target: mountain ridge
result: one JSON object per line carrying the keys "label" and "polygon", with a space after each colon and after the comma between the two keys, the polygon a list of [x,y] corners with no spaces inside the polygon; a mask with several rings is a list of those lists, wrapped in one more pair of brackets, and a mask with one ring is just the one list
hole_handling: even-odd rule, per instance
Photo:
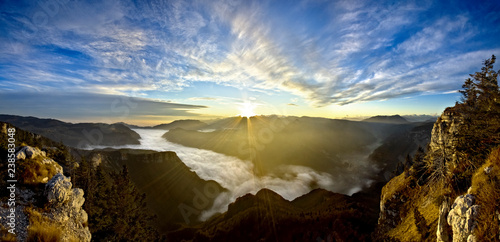
{"label": "mountain ridge", "polygon": [[125,125],[121,124],[87,123],[69,123],[54,119],[42,119],[34,117],[25,117],[21,116],[0,114],[0,121],[6,122],[16,126],[27,131],[42,135],[53,140],[75,148],[84,148],[88,146],[106,145],[111,146],[133,144],[140,144],[139,140],[140,136]]}

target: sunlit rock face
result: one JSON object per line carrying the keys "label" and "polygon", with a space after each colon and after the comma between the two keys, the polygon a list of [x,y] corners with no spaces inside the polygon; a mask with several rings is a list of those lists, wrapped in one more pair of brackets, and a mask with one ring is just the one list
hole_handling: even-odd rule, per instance
{"label": "sunlit rock face", "polygon": [[62,241],[71,241],[75,239],[78,241],[91,241],[91,234],[87,226],[88,218],[86,211],[82,209],[83,204],[85,200],[83,190],[79,188],[72,188],[71,179],[58,172],[46,185],[45,188],[45,195],[49,203],[50,210],[45,214],[56,223],[58,223],[62,229]]}
{"label": "sunlit rock face", "polygon": [[457,134],[461,125],[463,124],[463,117],[457,112],[455,112],[453,108],[448,108],[443,113],[438,119],[434,125],[432,131],[431,136],[431,140],[429,144],[429,154],[433,157],[439,157],[446,156],[447,160],[452,161],[452,164],[457,164],[456,147],[458,141]]}
{"label": "sunlit rock face", "polygon": [[452,227],[453,231],[453,242],[471,242],[476,241],[475,237],[473,234],[475,227],[476,229],[477,224],[476,220],[480,206],[475,204],[475,197],[471,194],[458,196],[452,206],[447,219],[448,224]]}

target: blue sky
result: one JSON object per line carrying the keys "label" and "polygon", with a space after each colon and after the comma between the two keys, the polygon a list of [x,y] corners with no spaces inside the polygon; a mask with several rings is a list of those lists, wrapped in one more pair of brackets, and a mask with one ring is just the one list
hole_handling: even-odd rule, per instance
{"label": "blue sky", "polygon": [[[233,0],[195,1],[118,1],[43,0],[39,1],[1,1],[0,6],[0,113],[59,118],[70,121],[126,121],[134,123],[159,123],[186,118],[204,119],[237,115],[242,103],[254,103],[258,114],[308,115],[335,118],[367,116],[381,114],[438,114],[447,106],[453,105],[460,97],[456,92],[470,73],[480,70],[482,61],[500,53],[500,1],[325,1],[315,0],[293,1],[243,1]],[[134,97],[132,106],[123,101],[129,97]]]}

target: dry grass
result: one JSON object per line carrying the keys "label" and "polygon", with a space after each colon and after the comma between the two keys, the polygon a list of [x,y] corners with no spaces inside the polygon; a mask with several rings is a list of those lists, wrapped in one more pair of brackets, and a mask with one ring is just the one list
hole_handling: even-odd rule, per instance
{"label": "dry grass", "polygon": [[44,178],[48,178],[50,180],[56,173],[55,167],[51,164],[43,164],[42,157],[37,157],[33,159],[28,159],[20,162],[21,171],[22,169],[21,176],[25,184],[36,184],[43,183]]}
{"label": "dry grass", "polygon": [[17,241],[16,236],[13,234],[9,233],[7,228],[5,228],[1,223],[0,226],[0,241],[10,242],[14,242]]}
{"label": "dry grass", "polygon": [[26,212],[29,214],[29,218],[30,224],[28,228],[28,236],[27,241],[32,242],[54,242],[61,241],[62,237],[62,231],[60,227],[49,219],[41,214],[40,212],[34,209],[30,208],[26,208]]}
{"label": "dry grass", "polygon": [[411,180],[410,179],[405,177],[404,173],[393,178],[383,187],[382,192],[382,199],[384,203],[387,199],[391,199],[392,196],[401,191],[407,189],[408,186]]}
{"label": "dry grass", "polygon": [[414,215],[414,213],[408,213],[408,215],[404,218],[402,222],[397,225],[396,228],[392,229],[388,234],[390,237],[399,241],[421,241],[422,239],[420,234],[416,225],[416,221]]}
{"label": "dry grass", "polygon": [[[470,192],[476,196],[476,204],[480,205],[479,213],[477,221],[478,221],[478,226],[476,231],[476,235],[479,241],[496,241],[500,240],[499,235],[499,218],[497,213],[500,213],[500,147],[493,150],[484,165],[477,170],[472,179],[472,192]],[[485,168],[491,167],[491,171],[486,175]]]}

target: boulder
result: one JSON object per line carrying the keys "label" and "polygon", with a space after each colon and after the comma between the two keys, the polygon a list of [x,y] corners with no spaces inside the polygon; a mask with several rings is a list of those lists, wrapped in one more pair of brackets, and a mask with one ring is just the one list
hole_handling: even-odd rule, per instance
{"label": "boulder", "polygon": [[58,173],[46,184],[45,189],[46,196],[49,203],[63,203],[69,200],[70,197],[72,193],[72,184],[70,178],[65,177],[62,173]]}
{"label": "boulder", "polygon": [[20,160],[30,158],[34,158],[38,156],[46,156],[46,152],[45,151],[41,151],[39,148],[35,147],[28,146],[24,146],[20,148],[16,154],[16,159]]}

